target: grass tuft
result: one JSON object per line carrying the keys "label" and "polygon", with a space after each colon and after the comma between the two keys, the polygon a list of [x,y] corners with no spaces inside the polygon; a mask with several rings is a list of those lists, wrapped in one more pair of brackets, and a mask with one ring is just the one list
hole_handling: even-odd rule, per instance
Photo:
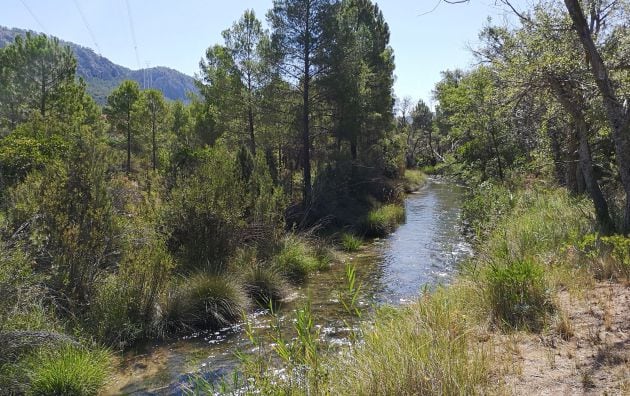
{"label": "grass tuft", "polygon": [[240,319],[247,306],[247,298],[245,293],[237,283],[225,277],[203,273],[198,273],[174,284],[170,292],[166,305],[166,319],[169,327],[179,330],[217,329],[236,322]]}
{"label": "grass tuft", "polygon": [[274,265],[278,270],[281,273],[293,282],[297,283],[305,281],[309,273],[319,270],[327,269],[331,260],[330,254],[327,250],[322,248],[314,249],[305,239],[301,238],[294,234],[290,234],[283,239],[281,248],[278,254],[273,259]]}
{"label": "grass tuft", "polygon": [[255,264],[243,271],[243,277],[244,287],[249,297],[261,307],[268,309],[270,302],[276,305],[286,296],[287,285],[284,277],[275,269],[256,262]]}
{"label": "grass tuft", "polygon": [[343,249],[348,252],[356,252],[361,248],[362,244],[362,240],[358,237],[348,233],[341,234],[341,245]]}
{"label": "grass tuft", "polygon": [[38,395],[54,395],[85,396],[98,394],[106,381],[110,363],[109,355],[106,351],[100,350],[90,351],[73,347],[66,347],[53,352],[41,352],[33,356],[31,364],[29,394]]}
{"label": "grass tuft", "polygon": [[403,186],[406,193],[411,193],[417,191],[426,183],[427,177],[421,170],[416,170],[406,169],[403,178]]}
{"label": "grass tuft", "polygon": [[396,395],[427,394],[477,394],[480,386],[486,382],[488,377],[488,366],[484,351],[473,342],[464,300],[457,296],[458,290],[441,288],[430,295],[426,295],[415,303],[405,308],[381,310],[377,315],[374,327],[365,333],[365,339],[350,353],[340,358],[334,367],[334,372],[344,372],[343,376],[331,376],[331,394],[351,395],[355,394]]}
{"label": "grass tuft", "polygon": [[379,237],[383,237],[394,231],[398,224],[399,224],[405,220],[405,210],[403,206],[396,204],[387,204],[377,209],[370,211],[367,216],[364,223],[364,231],[367,236]]}

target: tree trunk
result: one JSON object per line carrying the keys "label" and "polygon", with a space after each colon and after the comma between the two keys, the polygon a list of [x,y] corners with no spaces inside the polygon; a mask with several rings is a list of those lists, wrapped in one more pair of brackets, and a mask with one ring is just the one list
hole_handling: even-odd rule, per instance
{"label": "tree trunk", "polygon": [[310,72],[310,44],[309,40],[310,28],[309,24],[310,20],[310,6],[306,7],[306,20],[303,62],[304,67],[303,84],[303,130],[302,135],[303,157],[303,207],[306,211],[312,200],[311,179],[310,146],[309,106]]}
{"label": "tree trunk", "polygon": [[584,179],[586,189],[594,204],[597,220],[600,227],[600,231],[604,234],[609,234],[614,232],[614,224],[610,216],[607,202],[601,190],[594,172],[587,130],[588,128],[583,118],[576,120],[576,130],[579,141],[579,147],[578,151],[580,168]]}
{"label": "tree trunk", "polygon": [[608,72],[608,68],[604,63],[596,46],[578,0],[563,0],[573,22],[573,26],[583,46],[594,77],[603,100],[608,122],[611,128],[615,147],[616,159],[622,184],[626,195],[626,204],[624,218],[622,226],[622,233],[627,234],[630,230],[630,110],[627,103],[622,103],[616,93]]}
{"label": "tree trunk", "polygon": [[157,166],[157,162],[156,149],[157,151],[156,142],[156,117],[155,112],[152,116],[152,165],[153,171],[155,171]]}
{"label": "tree trunk", "polygon": [[578,143],[574,132],[567,127],[567,149],[565,155],[565,160],[566,164],[565,169],[565,173],[566,187],[572,194],[577,195],[584,192],[583,185],[583,177],[579,166],[578,147]]}
{"label": "tree trunk", "polygon": [[614,231],[614,224],[610,216],[607,202],[604,197],[593,169],[590,147],[588,140],[588,133],[589,129],[583,111],[582,98],[576,96],[572,89],[556,78],[550,78],[549,81],[558,100],[563,107],[570,115],[572,119],[576,130],[578,145],[579,168],[581,171],[584,181],[586,190],[591,198],[595,209],[598,224],[602,233],[608,234]]}
{"label": "tree trunk", "polygon": [[357,143],[355,137],[352,137],[350,142],[350,146],[351,156],[352,160],[356,160],[358,155],[357,148]]}
{"label": "tree trunk", "polygon": [[127,174],[131,174],[131,111],[132,110],[128,109],[127,114]]}
{"label": "tree trunk", "polygon": [[550,139],[550,145],[554,167],[554,171],[557,183],[561,186],[566,186],[567,182],[565,177],[566,175],[561,146],[559,137],[560,131],[556,128],[552,127],[548,129],[548,135]]}
{"label": "tree trunk", "polygon": [[255,158],[256,154],[256,145],[255,138],[254,121],[253,110],[250,102],[248,106],[248,123],[250,139],[250,146],[252,154]]}

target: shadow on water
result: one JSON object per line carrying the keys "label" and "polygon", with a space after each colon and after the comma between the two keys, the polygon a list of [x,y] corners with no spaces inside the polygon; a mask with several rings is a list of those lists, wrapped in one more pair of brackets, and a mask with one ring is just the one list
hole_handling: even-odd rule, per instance
{"label": "shadow on water", "polygon": [[[462,259],[470,255],[472,251],[461,230],[461,204],[465,189],[454,184],[430,179],[422,189],[406,198],[406,221],[389,237],[379,240],[364,250],[347,258],[356,265],[358,280],[362,286],[359,304],[368,313],[363,319],[368,321],[374,306],[381,304],[399,305],[411,301],[423,287],[447,283]],[[218,331],[194,334],[173,342],[157,345],[148,345],[124,356],[117,378],[111,386],[112,394],[157,395],[182,395],[184,385],[190,382],[191,376],[199,374],[211,382],[230,375],[239,362],[234,352],[256,353],[255,349],[246,335],[241,323]],[[333,266],[331,270],[314,275],[307,285],[297,289],[277,314],[280,325],[290,336],[295,309],[309,301],[322,340],[332,348],[348,344],[348,334],[360,324],[346,312],[339,300],[339,292],[344,286],[344,265],[340,263]],[[249,315],[248,320],[256,331],[263,335],[270,331],[271,317],[262,311]]]}

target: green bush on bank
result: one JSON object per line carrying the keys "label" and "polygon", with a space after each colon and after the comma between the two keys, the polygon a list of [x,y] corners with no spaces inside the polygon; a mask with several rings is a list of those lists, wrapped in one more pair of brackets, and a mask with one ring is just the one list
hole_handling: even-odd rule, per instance
{"label": "green bush on bank", "polygon": [[420,189],[426,182],[427,178],[426,174],[419,170],[406,169],[403,178],[403,186],[406,193],[411,193],[416,191]]}
{"label": "green bush on bank", "polygon": [[394,231],[397,226],[405,220],[405,211],[404,207],[398,204],[388,204],[380,207],[369,212],[365,220],[362,228],[366,236],[371,237],[383,237]]}
{"label": "green bush on bank", "polygon": [[487,268],[486,275],[487,292],[494,319],[500,325],[506,325],[512,328],[524,328],[536,331],[542,328],[548,315],[554,311],[554,307],[551,297],[551,292],[542,266],[530,259],[499,265],[491,265]]}

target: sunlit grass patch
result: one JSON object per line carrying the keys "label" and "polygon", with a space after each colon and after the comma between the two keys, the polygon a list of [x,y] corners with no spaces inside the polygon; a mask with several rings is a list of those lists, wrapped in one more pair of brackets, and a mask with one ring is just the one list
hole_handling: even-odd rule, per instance
{"label": "sunlit grass patch", "polygon": [[398,224],[404,221],[405,217],[405,211],[404,207],[398,204],[387,204],[369,212],[364,223],[364,231],[367,236],[382,237],[394,231]]}
{"label": "sunlit grass patch", "polygon": [[109,370],[110,360],[109,354],[103,350],[89,350],[68,346],[59,350],[49,351],[43,351],[34,355],[31,359],[29,376],[30,382],[28,393],[34,395],[61,395],[78,396],[97,395],[105,384]]}
{"label": "sunlit grass patch", "polygon": [[426,183],[427,177],[422,171],[418,170],[407,169],[404,174],[403,181],[405,192],[410,193],[418,190]]}

